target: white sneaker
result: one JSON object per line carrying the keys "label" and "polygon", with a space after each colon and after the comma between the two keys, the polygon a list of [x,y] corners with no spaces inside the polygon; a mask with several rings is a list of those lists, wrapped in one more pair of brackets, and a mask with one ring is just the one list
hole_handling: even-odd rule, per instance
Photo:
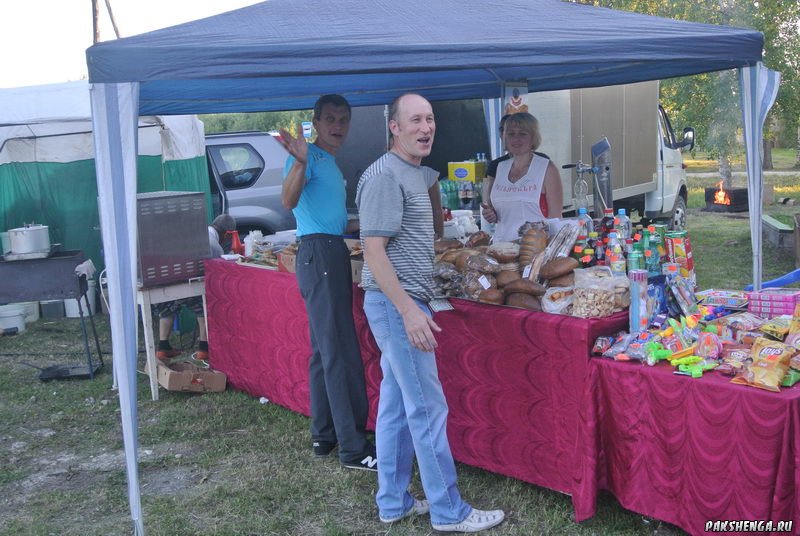
{"label": "white sneaker", "polygon": [[386,518],[379,516],[380,521],[384,523],[393,523],[409,517],[427,514],[430,509],[429,504],[427,500],[420,500],[414,499],[414,503],[410,509],[402,515],[392,518]]}
{"label": "white sneaker", "polygon": [[479,532],[491,528],[500,524],[504,519],[504,512],[500,510],[484,511],[473,508],[469,515],[461,522],[448,524],[431,524],[435,530],[445,532]]}

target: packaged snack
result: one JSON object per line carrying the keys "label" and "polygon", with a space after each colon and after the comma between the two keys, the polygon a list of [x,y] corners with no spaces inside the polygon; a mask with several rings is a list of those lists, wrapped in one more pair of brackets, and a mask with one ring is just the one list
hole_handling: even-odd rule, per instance
{"label": "packaged snack", "polygon": [[791,387],[797,383],[800,379],[800,371],[790,368],[785,377],[782,383],[782,387]]}
{"label": "packaged snack", "polygon": [[779,342],[762,337],[756,339],[751,352],[753,362],[750,366],[743,369],[740,374],[730,382],[734,383],[748,385],[775,392],[779,392],[779,388],[789,368],[790,359],[795,352],[794,348]]}
{"label": "packaged snack", "polygon": [[800,346],[800,304],[795,306],[795,307],[792,319],[789,330],[785,342],[788,345],[796,347]]}
{"label": "packaged snack", "polygon": [[716,334],[705,332],[701,332],[698,336],[695,353],[699,356],[709,358],[717,359],[721,356],[722,350],[722,344]]}
{"label": "packaged snack", "polygon": [[614,342],[614,337],[606,336],[598,337],[593,346],[592,351],[593,355],[601,355],[605,352],[611,347]]}
{"label": "packaged snack", "polygon": [[596,318],[609,316],[613,313],[615,300],[615,284],[610,269],[606,267],[595,267],[575,270],[575,284],[573,298],[573,315],[582,318]]}
{"label": "packaged snack", "polygon": [[697,313],[697,300],[694,294],[693,285],[689,280],[682,277],[676,276],[668,279],[669,288],[677,302],[683,315],[690,316]]}
{"label": "packaged snack", "polygon": [[627,333],[623,333],[616,337],[614,342],[602,355],[605,357],[616,358],[617,355],[625,352],[632,339],[634,336]]}
{"label": "packaged snack", "polygon": [[712,324],[717,326],[719,335],[721,339],[741,342],[744,337],[744,333],[749,333],[754,332],[764,324],[765,320],[749,312],[743,312],[721,317]]}
{"label": "packaged snack", "polygon": [[721,355],[722,359],[722,363],[717,371],[727,375],[734,376],[745,367],[749,365],[752,361],[751,354],[751,345],[733,344],[724,344]]}
{"label": "packaged snack", "polygon": [[798,354],[791,358],[790,363],[790,367],[796,369],[796,370],[800,370],[800,354]]}
{"label": "packaged snack", "polygon": [[666,279],[663,275],[648,278],[647,293],[647,313],[650,324],[659,315],[665,315],[669,316],[667,304]]}
{"label": "packaged snack", "polygon": [[792,320],[792,317],[785,315],[780,316],[776,316],[761,326],[759,330],[769,337],[779,341],[784,341],[789,331]]}

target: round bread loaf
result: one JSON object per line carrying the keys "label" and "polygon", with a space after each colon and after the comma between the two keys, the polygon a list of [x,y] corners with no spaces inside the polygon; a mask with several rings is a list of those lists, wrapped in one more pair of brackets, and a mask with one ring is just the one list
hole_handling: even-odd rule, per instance
{"label": "round bread loaf", "polygon": [[488,245],[491,238],[489,234],[484,231],[479,231],[472,234],[468,239],[465,246],[469,248],[474,247]]}
{"label": "round bread loaf", "polygon": [[534,311],[541,311],[541,304],[539,298],[536,297],[529,294],[521,293],[511,293],[506,296],[505,301],[505,305],[522,308]]}
{"label": "round bread loaf", "polygon": [[535,296],[540,296],[544,294],[546,290],[541,284],[527,279],[521,278],[505,285],[504,290],[508,293],[523,293]]}
{"label": "round bread loaf", "polygon": [[459,240],[455,239],[442,239],[434,241],[434,250],[435,254],[443,253],[448,250],[453,249],[462,248],[463,246]]}
{"label": "round bread loaf", "polygon": [[528,246],[533,249],[533,254],[539,253],[545,250],[547,246],[547,233],[542,229],[529,229],[523,234],[521,241],[521,246]]}
{"label": "round bread loaf", "polygon": [[505,297],[503,292],[500,290],[491,288],[482,291],[478,296],[478,300],[481,302],[495,304],[499,305],[503,305]]}
{"label": "round bread loaf", "polygon": [[495,275],[498,287],[504,287],[508,284],[516,280],[522,279],[518,271],[502,271]]}
{"label": "round bread loaf", "polygon": [[539,273],[540,277],[548,280],[558,278],[571,272],[581,265],[577,259],[570,257],[558,257],[553,259],[552,259],[543,265]]}
{"label": "round bread loaf", "polygon": [[459,248],[454,249],[450,249],[441,254],[440,261],[444,262],[455,263],[455,261],[459,255],[464,249]]}
{"label": "round bread loaf", "polygon": [[487,248],[487,254],[491,256],[501,263],[507,263],[516,261],[520,253],[520,246],[511,242],[503,242],[501,243],[493,244]]}
{"label": "round bread loaf", "polygon": [[575,281],[574,270],[564,275],[548,280],[548,285],[550,288],[557,287],[570,287],[574,286],[574,279]]}

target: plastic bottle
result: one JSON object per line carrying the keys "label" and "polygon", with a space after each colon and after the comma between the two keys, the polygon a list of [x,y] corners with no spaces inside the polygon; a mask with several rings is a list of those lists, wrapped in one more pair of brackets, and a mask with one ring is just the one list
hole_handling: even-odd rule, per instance
{"label": "plastic bottle", "polygon": [[630,219],[626,213],[626,209],[620,208],[614,222],[614,228],[617,232],[620,239],[623,243],[632,236],[632,224]]}
{"label": "plastic bottle", "polygon": [[600,236],[603,239],[607,238],[609,232],[613,231],[614,225],[614,221],[613,208],[605,208],[603,212],[603,217],[601,221]]}
{"label": "plastic bottle", "polygon": [[587,246],[590,248],[594,249],[599,239],[598,233],[594,231],[592,231],[588,233],[587,242]]}
{"label": "plastic bottle", "polygon": [[596,261],[596,264],[602,266],[606,264],[605,259],[606,240],[598,236],[594,249]]}
{"label": "plastic bottle", "polygon": [[643,255],[639,250],[635,250],[627,257],[627,266],[629,275],[633,270],[641,270],[644,268],[643,263]]}
{"label": "plastic bottle", "polygon": [[578,207],[578,220],[579,224],[584,228],[580,233],[585,233],[587,236],[594,231],[594,222],[587,212],[587,207]]}
{"label": "plastic bottle", "polygon": [[595,250],[591,248],[586,248],[583,252],[583,256],[579,259],[582,268],[587,268],[596,265],[596,261]]}
{"label": "plastic bottle", "polygon": [[649,230],[643,230],[644,267],[648,272],[648,276],[654,276],[661,275],[661,264],[658,249],[654,242],[654,241],[660,239],[651,235]]}
{"label": "plastic bottle", "polygon": [[581,257],[584,255],[584,251],[587,247],[587,237],[581,234],[578,237],[573,248],[572,252],[570,256],[580,261]]}
{"label": "plastic bottle", "polygon": [[589,204],[588,200],[589,188],[588,184],[582,176],[575,181],[574,186],[575,205],[578,210],[584,209],[584,213]]}

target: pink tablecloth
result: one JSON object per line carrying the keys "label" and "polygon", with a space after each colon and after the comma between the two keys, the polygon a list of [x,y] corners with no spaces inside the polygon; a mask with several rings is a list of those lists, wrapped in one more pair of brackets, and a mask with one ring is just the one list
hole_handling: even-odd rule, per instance
{"label": "pink tablecloth", "polygon": [[[595,338],[623,328],[627,322],[626,313],[600,320],[587,320],[454,300],[455,311],[439,313],[434,318],[444,331],[438,335],[437,363],[450,410],[448,433],[455,458],[465,463],[567,493],[574,493],[580,467],[577,448],[579,416],[589,361],[589,349]],[[215,260],[206,262],[206,284],[211,364],[227,374],[229,385],[304,414],[309,414],[308,371],[309,346],[307,320],[294,275]],[[355,288],[354,315],[361,344],[371,408],[369,425],[373,427],[380,379],[379,355],[362,310],[363,292]]]}
{"label": "pink tablecloth", "polygon": [[715,372],[698,379],[675,375],[667,363],[654,367],[593,358],[587,387],[591,393],[584,408],[581,453],[584,467],[574,502],[578,521],[594,516],[597,489],[609,489],[625,508],[680,526],[692,534],[704,534],[707,520],[792,520],[795,535],[800,528],[800,463],[797,446],[800,433],[800,389],[794,388],[775,393],[733,384]]}

